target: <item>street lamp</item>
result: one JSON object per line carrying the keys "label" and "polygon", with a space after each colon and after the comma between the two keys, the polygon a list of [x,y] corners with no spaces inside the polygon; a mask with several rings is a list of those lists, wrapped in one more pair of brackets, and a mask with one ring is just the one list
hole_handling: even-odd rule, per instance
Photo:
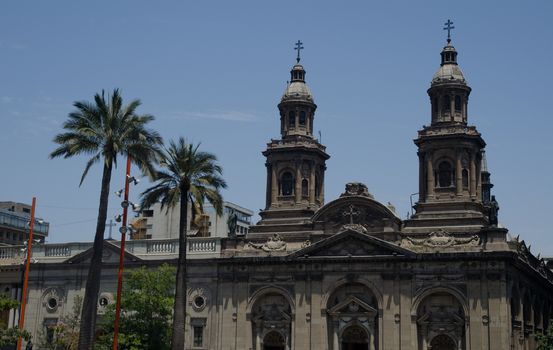
{"label": "street lamp", "polygon": [[[34,227],[35,219],[36,197],[33,197],[32,201],[31,216],[29,226],[29,235],[27,243],[27,253],[25,267],[21,305],[19,322],[18,326],[20,330],[24,330],[25,318],[25,314],[27,298],[28,288],[28,280],[31,261],[33,238],[33,231]],[[17,343],[17,350],[21,350],[22,342],[21,336],[19,336]]]}
{"label": "street lamp", "polygon": [[124,194],[124,199],[121,203],[121,207],[123,208],[123,212],[122,219],[118,214],[116,221],[121,221],[121,229],[120,227],[121,238],[119,263],[118,276],[118,283],[116,301],[114,329],[114,336],[112,346],[113,350],[118,350],[118,339],[121,307],[122,278],[124,267],[124,256],[126,235],[128,231],[132,232],[127,225],[128,209],[130,205],[134,211],[138,207],[129,201],[129,183],[133,182],[135,186],[139,183],[139,179],[135,178],[134,176],[130,176],[131,159],[128,155],[127,161],[125,183],[124,190],[117,191],[116,194],[119,198],[122,191]]}

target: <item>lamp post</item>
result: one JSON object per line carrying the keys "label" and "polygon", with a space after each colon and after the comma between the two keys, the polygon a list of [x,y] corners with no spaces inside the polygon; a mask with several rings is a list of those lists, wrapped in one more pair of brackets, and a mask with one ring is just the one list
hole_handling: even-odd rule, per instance
{"label": "lamp post", "polygon": [[[23,330],[25,322],[25,315],[28,287],[28,280],[31,260],[32,250],[33,237],[34,221],[36,202],[36,197],[33,197],[32,202],[31,215],[29,227],[29,234],[27,246],[27,252],[25,268],[23,285],[23,289],[22,293],[20,314],[18,326],[20,330]],[[22,342],[21,336],[19,336],[17,343],[17,350],[21,350]]]}
{"label": "lamp post", "polygon": [[120,230],[121,234],[120,255],[119,259],[118,280],[115,315],[114,330],[114,336],[112,346],[113,350],[118,350],[118,340],[121,305],[122,280],[124,267],[124,260],[125,244],[127,229],[127,218],[129,203],[129,183],[131,179],[130,175],[131,159],[129,155],[127,159],[124,193],[124,199],[121,205],[123,209],[122,224]]}

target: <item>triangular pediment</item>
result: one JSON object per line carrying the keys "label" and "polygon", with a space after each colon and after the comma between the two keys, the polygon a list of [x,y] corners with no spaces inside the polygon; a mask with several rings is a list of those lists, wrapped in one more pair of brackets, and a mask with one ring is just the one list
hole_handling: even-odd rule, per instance
{"label": "triangular pediment", "polygon": [[[115,264],[119,263],[120,247],[108,241],[104,240],[103,244],[102,257],[102,264]],[[90,248],[66,260],[65,263],[71,264],[75,264],[79,263],[84,264],[90,263],[92,256],[92,246]],[[141,259],[125,250],[124,261],[129,262],[141,261]]]}
{"label": "triangular pediment", "polygon": [[363,301],[354,296],[350,296],[338,304],[329,309],[328,312],[331,315],[342,315],[342,316],[350,314],[353,315],[366,314],[370,316],[373,316],[377,314],[377,310]]}
{"label": "triangular pediment", "polygon": [[302,249],[291,254],[291,257],[301,258],[348,257],[378,257],[409,256],[414,254],[413,252],[388,241],[363,233],[352,230],[346,230]]}

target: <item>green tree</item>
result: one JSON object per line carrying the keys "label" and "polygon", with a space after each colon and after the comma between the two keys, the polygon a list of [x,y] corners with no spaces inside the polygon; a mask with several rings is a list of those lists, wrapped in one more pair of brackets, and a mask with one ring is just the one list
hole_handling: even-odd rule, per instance
{"label": "green tree", "polygon": [[179,250],[177,270],[175,299],[173,311],[173,331],[171,344],[173,350],[180,350],[184,349],[185,327],[186,293],[186,266],[187,220],[188,204],[191,204],[192,212],[203,211],[203,204],[206,200],[213,205],[219,215],[222,213],[222,197],[219,190],[226,187],[226,183],[222,178],[222,168],[218,165],[216,156],[210,153],[199,151],[199,145],[188,144],[184,138],[179,138],[178,142],[171,142],[168,148],[164,151],[160,161],[161,170],[154,171],[153,179],[158,183],[142,193],[141,208],[147,208],[159,201],[162,207],[172,208],[180,202],[179,237]]}
{"label": "green tree", "polygon": [[111,177],[113,167],[117,165],[117,156],[128,156],[144,173],[153,170],[152,161],[156,159],[162,140],[158,133],[146,128],[146,124],[155,118],[150,115],[136,115],[136,109],[140,104],[140,100],[134,100],[124,106],[120,91],[116,88],[111,95],[106,98],[103,92],[94,96],[94,103],[83,101],[73,103],[76,110],[68,115],[68,119],[63,125],[65,132],[57,135],[53,141],[60,145],[50,154],[51,158],[61,157],[68,158],[80,155],[87,155],[91,157],[86,164],[80,183],[82,183],[92,165],[100,161],[103,166],[97,223],[92,252],[92,256],[87,276],[86,287],[82,310],[79,341],[79,350],[92,350],[97,308],[97,298],[99,293],[103,242],[107,212]]}
{"label": "green tree", "polygon": [[537,346],[536,350],[553,350],[553,321],[552,319],[549,323],[549,327],[548,328],[543,334],[539,333],[535,333],[535,338],[538,346]]}
{"label": "green tree", "polygon": [[[21,330],[17,327],[8,328],[7,324],[3,323],[2,319],[0,319],[0,348],[11,345],[15,345],[17,341],[20,336],[28,342],[31,338],[30,334],[26,330]],[[1,314],[12,309],[17,309],[19,305],[17,301],[10,298],[5,295],[0,293],[0,314]]]}
{"label": "green tree", "polygon": [[[154,270],[149,270],[144,267],[130,272],[124,281],[121,303],[121,312],[119,342],[119,350],[166,350],[170,349],[172,307],[174,302],[175,267],[165,264]],[[115,308],[112,303],[108,308],[102,320],[100,330],[103,334],[97,342],[95,349],[100,350],[110,350],[112,345],[115,315]]]}
{"label": "green tree", "polygon": [[40,349],[57,350],[77,350],[78,346],[80,322],[80,318],[82,303],[82,297],[77,295],[74,299],[72,311],[68,316],[62,317],[52,329],[53,332],[50,336],[47,331],[42,333],[39,337],[39,345]]}

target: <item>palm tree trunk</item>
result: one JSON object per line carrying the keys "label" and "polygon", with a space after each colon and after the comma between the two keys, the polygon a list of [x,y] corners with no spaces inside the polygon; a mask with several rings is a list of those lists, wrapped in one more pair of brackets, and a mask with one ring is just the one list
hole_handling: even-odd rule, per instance
{"label": "palm tree trunk", "polygon": [[85,295],[83,301],[83,308],[82,308],[78,350],[92,350],[94,341],[96,317],[97,315],[97,300],[99,292],[102,262],[102,252],[109,197],[109,192],[112,168],[112,164],[104,164],[97,223],[90,264],[87,277]]}
{"label": "palm tree trunk", "polygon": [[185,331],[186,309],[186,295],[187,291],[186,284],[186,273],[187,235],[187,219],[188,197],[188,190],[181,187],[180,194],[180,210],[179,233],[179,251],[176,280],[176,288],[173,315],[173,327],[171,347],[172,350],[183,350],[185,343]]}

